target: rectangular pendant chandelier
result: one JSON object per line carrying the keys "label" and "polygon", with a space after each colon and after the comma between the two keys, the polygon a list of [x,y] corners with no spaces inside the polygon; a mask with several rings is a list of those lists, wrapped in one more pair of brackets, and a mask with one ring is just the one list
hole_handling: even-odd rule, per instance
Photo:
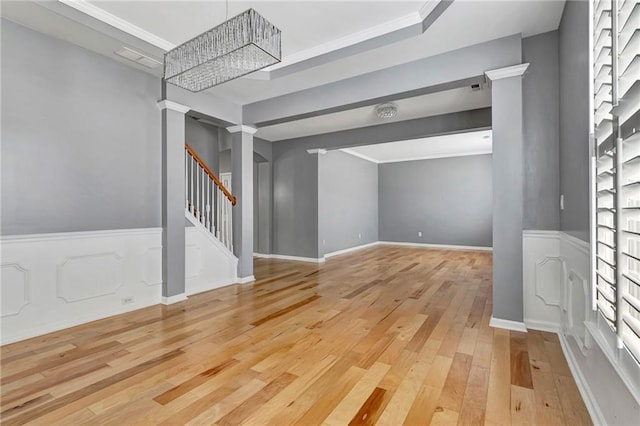
{"label": "rectangular pendant chandelier", "polygon": [[281,58],[281,32],[253,9],[249,9],[173,49],[165,54],[164,69],[164,78],[167,82],[193,92],[198,92],[280,62]]}

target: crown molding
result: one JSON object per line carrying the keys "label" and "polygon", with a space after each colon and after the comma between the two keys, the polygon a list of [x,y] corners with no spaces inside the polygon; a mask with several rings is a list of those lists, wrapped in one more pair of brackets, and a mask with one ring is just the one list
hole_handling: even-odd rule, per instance
{"label": "crown molding", "polygon": [[158,107],[162,110],[167,109],[179,112],[184,113],[188,112],[191,108],[187,106],[171,101],[167,100],[163,100],[157,102]]}
{"label": "crown molding", "polygon": [[236,126],[231,126],[226,128],[226,130],[230,133],[239,133],[237,132],[247,133],[252,135],[256,133],[258,128],[254,128],[246,125],[234,125]]}
{"label": "crown molding", "polygon": [[492,148],[487,150],[470,151],[472,150],[462,152],[445,154],[438,154],[425,156],[421,156],[402,158],[389,160],[385,160],[379,161],[379,164],[416,161],[452,158],[471,156],[480,155],[485,155],[492,154]]}
{"label": "crown molding", "polygon": [[418,12],[420,19],[420,21],[422,21],[434,11],[434,9],[444,0],[428,0],[427,2],[422,5]]}
{"label": "crown molding", "polygon": [[307,149],[307,152],[310,154],[316,154],[323,155],[327,153],[327,150],[325,149]]}
{"label": "crown molding", "polygon": [[515,65],[494,70],[486,71],[485,74],[491,81],[512,77],[522,76],[528,68],[530,64],[528,63],[524,63]]}
{"label": "crown molding", "polygon": [[362,159],[373,163],[378,164],[381,162],[373,158],[357,152],[347,148],[340,149],[340,152],[341,151],[348,154]]}
{"label": "crown molding", "polygon": [[176,45],[160,37],[110,13],[92,4],[85,0],[58,0],[59,2],[88,15],[96,19],[144,41],[163,50],[168,51],[176,47]]}
{"label": "crown molding", "polygon": [[[343,50],[356,49],[350,55],[366,51],[372,48],[366,43],[370,40],[380,39],[384,45],[398,41],[392,35],[398,31],[407,30],[414,26],[423,26],[425,21],[436,9],[441,4],[449,5],[452,0],[427,0],[417,11],[329,42],[300,51],[284,57],[281,62],[250,74],[246,78],[261,80],[272,80],[280,75],[272,75],[273,71],[284,70],[290,67],[297,69],[297,64],[315,58],[325,57],[322,61],[323,63],[330,62],[336,59],[332,55]],[[86,0],[57,0],[61,3],[76,10],[165,51],[173,50],[177,45],[102,9]],[[418,33],[409,32],[402,38],[406,38],[419,35]],[[426,28],[422,28],[419,33],[423,33]],[[288,69],[287,73],[294,72]]]}

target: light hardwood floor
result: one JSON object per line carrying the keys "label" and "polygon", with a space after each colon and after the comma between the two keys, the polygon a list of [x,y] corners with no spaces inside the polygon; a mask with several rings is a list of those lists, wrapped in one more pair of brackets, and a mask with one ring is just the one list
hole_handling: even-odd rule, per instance
{"label": "light hardwood floor", "polygon": [[574,425],[591,424],[555,334],[532,331],[523,334],[488,327],[491,311],[491,253],[380,246],[329,259],[324,265],[272,260],[256,260],[256,283],[232,286],[192,297],[185,302],[167,307],[156,306],[2,347],[1,371],[1,419],[3,425],[28,424],[203,424],[211,425],[262,424],[340,425],[353,424],[413,425],[438,424],[557,424]]}

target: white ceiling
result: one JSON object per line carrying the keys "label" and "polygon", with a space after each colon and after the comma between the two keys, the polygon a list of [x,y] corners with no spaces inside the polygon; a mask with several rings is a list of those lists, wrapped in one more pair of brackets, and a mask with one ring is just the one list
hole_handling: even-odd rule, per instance
{"label": "white ceiling", "polygon": [[[306,1],[236,1],[230,0],[228,15],[233,17],[251,6],[282,30],[283,62],[266,70],[288,71],[279,75],[263,71],[208,89],[212,94],[242,105],[330,83],[498,38],[520,33],[525,37],[557,29],[565,0],[511,0],[507,1],[455,0],[422,35],[408,36],[389,45],[384,35],[416,24],[442,0],[402,1]],[[162,76],[162,67],[150,69],[114,54],[125,46],[161,62],[164,52],[225,20],[225,3],[221,1],[117,1],[63,0],[39,2],[2,0],[0,14],[4,17],[43,33],[81,46],[139,70],[158,76]],[[370,106],[261,128],[257,136],[274,141],[328,132],[381,124]],[[476,93],[464,88],[397,101],[400,111],[395,121],[399,121],[489,106],[490,96],[488,89]],[[321,55],[373,39],[377,41],[369,48],[353,49],[348,56],[330,59]],[[312,67],[299,70],[295,65],[308,58],[324,59]]]}
{"label": "white ceiling", "polygon": [[[215,94],[239,104],[245,104],[313,87],[490,40],[518,33],[528,36],[557,29],[565,0],[518,0],[504,1],[456,0],[423,34],[270,80],[258,80],[255,75],[234,80],[210,89]],[[128,65],[156,75],[161,73],[160,69],[150,70],[120,58],[113,53],[124,45],[102,34],[91,34],[91,30],[104,33],[100,26],[107,22],[124,32],[155,41],[155,47],[143,42],[136,46],[126,46],[160,60],[164,49],[157,49],[161,45],[167,47],[183,42],[224,20],[224,2],[162,1],[112,1],[60,0],[53,9],[50,2],[37,3],[2,1],[2,16],[52,36],[66,40],[115,59]],[[229,1],[229,17],[252,6],[283,31],[283,62],[277,66],[281,67],[300,59],[335,48],[402,27],[419,20],[419,11],[430,5],[437,4],[438,0],[406,2],[402,1],[254,1],[249,2]],[[81,24],[78,20],[78,10],[88,14]]]}
{"label": "white ceiling", "polygon": [[343,149],[340,151],[377,163],[385,163],[451,157],[487,154],[492,152],[491,130],[464,133],[401,141]]}
{"label": "white ceiling", "polygon": [[[245,104],[325,84],[427,57],[518,33],[528,36],[557,29],[565,1],[482,1],[456,0],[431,27],[421,35],[355,55],[270,81],[264,81],[247,78],[238,80],[213,88],[212,92],[228,99],[236,99]],[[365,9],[369,3],[361,3]]]}
{"label": "white ceiling", "polygon": [[[299,52],[367,29],[415,12],[421,7],[424,1],[380,1],[374,2],[298,1],[280,2],[256,0],[252,1],[229,1],[228,18],[232,17],[250,8],[254,8],[268,20],[282,31],[282,49],[286,57]],[[225,1],[88,1],[98,7],[172,43],[178,45],[225,21]]]}
{"label": "white ceiling", "polygon": [[331,132],[382,124],[397,121],[402,121],[424,117],[486,107],[491,106],[491,91],[487,88],[473,92],[469,86],[395,101],[398,107],[398,115],[392,120],[382,120],[375,114],[375,106],[369,106],[346,111],[323,115],[266,127],[259,128],[255,136],[272,141],[275,141]]}

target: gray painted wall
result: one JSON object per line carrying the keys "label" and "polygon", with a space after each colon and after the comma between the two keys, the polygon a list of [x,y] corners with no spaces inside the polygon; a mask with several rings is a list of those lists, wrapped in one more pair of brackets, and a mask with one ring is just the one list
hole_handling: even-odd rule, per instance
{"label": "gray painted wall", "polygon": [[206,91],[195,93],[167,83],[166,92],[166,98],[177,103],[188,106],[194,111],[197,111],[200,115],[214,118],[216,122],[220,122],[221,127],[231,126],[242,122],[242,106],[216,96]]}
{"label": "gray painted wall", "polygon": [[343,131],[282,141],[273,143],[273,254],[318,258],[319,254],[318,246],[318,155],[307,154],[307,149],[319,148],[332,149],[369,144],[373,144],[440,134],[491,128],[491,109],[486,108],[475,110]]}
{"label": "gray painted wall", "polygon": [[346,130],[274,142],[274,146],[290,143],[298,145],[304,144],[306,148],[316,148],[333,149],[392,142],[400,140],[413,139],[431,135],[436,135],[491,128],[491,107],[440,115]]}
{"label": "gray painted wall", "polygon": [[272,246],[273,224],[272,220],[273,206],[273,181],[272,162],[268,161],[254,161],[254,252],[264,254],[272,254]]}
{"label": "gray painted wall", "polygon": [[318,155],[308,154],[303,144],[297,146],[294,141],[287,143],[278,143],[273,145],[273,253],[283,255],[318,258]]}
{"label": "gray painted wall", "polygon": [[216,176],[219,176],[219,152],[218,131],[217,127],[202,123],[190,117],[186,116],[185,121],[185,140],[194,150]]}
{"label": "gray painted wall", "polygon": [[336,251],[378,241],[378,165],[343,152],[335,150],[318,156],[318,196],[319,256]]}
{"label": "gray painted wall", "polygon": [[558,53],[558,31],[554,31],[523,39],[523,61],[531,63],[523,79],[524,159],[524,229],[535,230],[560,230],[559,189],[559,76]]}
{"label": "gray painted wall", "polygon": [[[490,247],[492,246],[492,159],[489,155],[482,155],[379,164],[379,232],[381,241],[405,242]],[[422,237],[418,237],[417,232],[422,231]]]}
{"label": "gray painted wall", "polygon": [[436,86],[439,90],[470,85],[469,79],[483,78],[485,71],[512,65],[521,61],[521,36],[517,34],[407,63],[371,72],[363,75],[268,99],[243,106],[243,118],[245,123],[253,123],[261,125],[310,116],[325,112],[348,109],[359,106],[374,105],[380,102],[428,93]]}
{"label": "gray painted wall", "polygon": [[3,235],[153,227],[161,226],[161,114],[156,104],[160,94],[160,83],[158,79],[71,44],[51,38],[3,19],[1,24],[2,144],[1,174],[2,180],[2,221],[0,230]]}
{"label": "gray painted wall", "polygon": [[589,165],[590,159],[589,136],[590,131],[589,124],[589,56],[588,1],[567,1],[559,29],[560,96],[560,191],[564,196],[564,209],[560,214],[561,230],[585,241],[589,241]]}

